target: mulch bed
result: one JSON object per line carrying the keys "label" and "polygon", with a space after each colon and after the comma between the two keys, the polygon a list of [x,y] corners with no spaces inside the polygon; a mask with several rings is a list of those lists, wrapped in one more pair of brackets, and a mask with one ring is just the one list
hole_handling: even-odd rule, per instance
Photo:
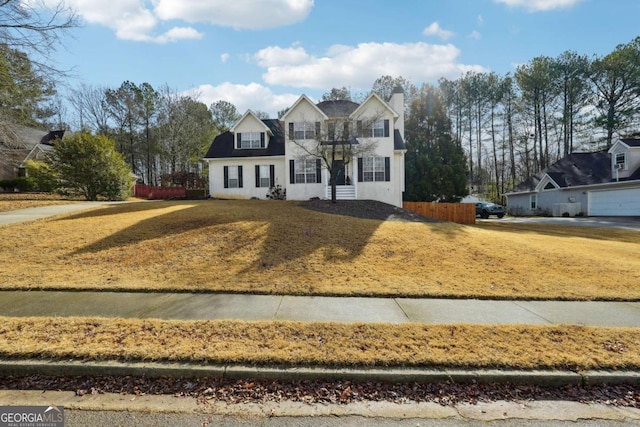
{"label": "mulch bed", "polygon": [[334,203],[329,200],[312,199],[298,203],[304,208],[325,213],[331,214],[348,216],[365,219],[370,219],[382,221],[388,221],[427,222],[434,223],[442,221],[436,219],[424,217],[414,213],[392,205],[377,201],[367,200],[339,200]]}

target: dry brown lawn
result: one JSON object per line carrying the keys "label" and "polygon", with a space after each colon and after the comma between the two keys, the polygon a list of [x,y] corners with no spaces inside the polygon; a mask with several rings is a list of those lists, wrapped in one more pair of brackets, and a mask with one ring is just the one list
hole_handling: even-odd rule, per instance
{"label": "dry brown lawn", "polygon": [[536,369],[640,369],[640,330],[628,328],[599,328],[572,326],[488,326],[399,324],[394,325],[279,322],[135,320],[91,318],[0,318],[0,356],[16,358],[42,358],[94,360],[132,360],[256,364],[387,367],[391,366],[414,367],[509,368]]}
{"label": "dry brown lawn", "polygon": [[488,298],[640,300],[640,232],[571,227],[496,225],[463,226],[458,224],[367,220],[306,210],[293,202],[263,201],[209,201],[150,202],[110,206],[72,215],[0,228],[0,289],[141,289],[284,294],[471,297]]}

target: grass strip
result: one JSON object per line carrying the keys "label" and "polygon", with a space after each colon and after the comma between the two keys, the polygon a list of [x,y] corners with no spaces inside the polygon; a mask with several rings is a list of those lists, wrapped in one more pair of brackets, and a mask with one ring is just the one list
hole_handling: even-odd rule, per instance
{"label": "grass strip", "polygon": [[30,318],[0,317],[0,356],[11,358],[38,358],[137,361],[166,361],[299,366],[303,365],[345,367],[439,367],[585,370],[590,369],[640,369],[640,329],[569,326],[501,326],[398,324],[350,324],[259,321],[176,321],[151,319],[57,318],[34,317]]}

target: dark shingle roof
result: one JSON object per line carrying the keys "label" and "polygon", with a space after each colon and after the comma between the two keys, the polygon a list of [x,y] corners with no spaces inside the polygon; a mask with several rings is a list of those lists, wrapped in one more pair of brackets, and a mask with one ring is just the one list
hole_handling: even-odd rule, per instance
{"label": "dark shingle roof", "polygon": [[557,184],[562,188],[576,186],[606,183],[612,181],[611,168],[611,159],[609,154],[605,151],[589,153],[573,153],[567,156],[555,163],[545,170],[523,182],[509,192],[522,192],[533,191],[546,174]]}
{"label": "dark shingle roof", "polygon": [[399,131],[400,130],[395,129],[394,132],[394,149],[397,150],[405,150],[406,146],[404,141]]}
{"label": "dark shingle roof", "polygon": [[323,101],[317,104],[318,108],[329,117],[332,118],[348,117],[354,111],[359,107],[359,104],[351,101],[343,100],[331,100],[327,101]]}
{"label": "dark shingle roof", "polygon": [[266,149],[235,149],[234,134],[228,131],[221,134],[215,138],[205,156],[205,158],[223,158],[246,157],[280,156],[285,154],[284,143],[284,135],[280,121],[276,119],[265,119],[261,121],[273,132]]}
{"label": "dark shingle roof", "polygon": [[620,140],[630,147],[640,147],[640,139],[634,138],[625,138]]}

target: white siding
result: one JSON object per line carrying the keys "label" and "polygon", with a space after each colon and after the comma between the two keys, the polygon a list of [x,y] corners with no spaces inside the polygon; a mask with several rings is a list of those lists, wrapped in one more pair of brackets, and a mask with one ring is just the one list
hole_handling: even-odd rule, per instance
{"label": "white siding", "polygon": [[[280,185],[286,189],[286,172],[283,157],[272,157],[268,157],[241,159],[237,158],[209,160],[209,184],[211,197],[217,198],[234,199],[248,199],[252,198],[265,199],[269,189],[262,187],[256,187],[255,182],[255,165],[275,165],[275,185]],[[224,188],[224,166],[243,166],[243,188]]]}

